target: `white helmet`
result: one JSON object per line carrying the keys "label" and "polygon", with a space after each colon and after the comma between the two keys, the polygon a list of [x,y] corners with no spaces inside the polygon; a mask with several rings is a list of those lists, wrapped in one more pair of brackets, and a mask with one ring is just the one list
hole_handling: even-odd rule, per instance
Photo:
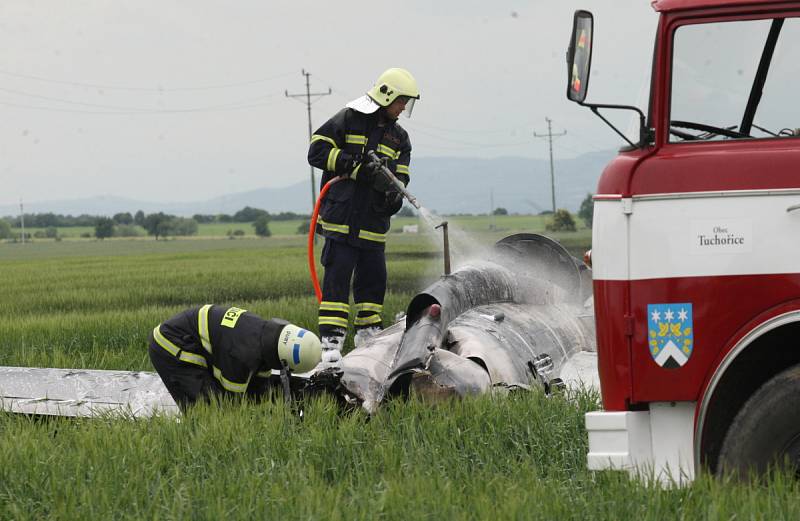
{"label": "white helmet", "polygon": [[409,102],[420,98],[420,93],[416,81],[409,71],[401,68],[390,68],[383,72],[377,80],[373,87],[367,92],[368,96],[381,106],[386,107],[390,105],[396,98],[403,96],[409,98]]}
{"label": "white helmet", "polygon": [[288,324],[281,330],[278,343],[278,355],[280,360],[284,361],[291,370],[297,372],[301,373],[309,371],[318,365],[321,359],[321,346],[319,338],[313,333],[307,330],[292,324]]}
{"label": "white helmet", "polygon": [[381,107],[387,107],[399,97],[406,97],[406,104],[402,113],[409,118],[413,109],[415,100],[420,99],[420,95],[416,80],[407,70],[399,68],[390,68],[383,72],[369,91],[363,96],[349,102],[346,106],[365,114],[372,114]]}

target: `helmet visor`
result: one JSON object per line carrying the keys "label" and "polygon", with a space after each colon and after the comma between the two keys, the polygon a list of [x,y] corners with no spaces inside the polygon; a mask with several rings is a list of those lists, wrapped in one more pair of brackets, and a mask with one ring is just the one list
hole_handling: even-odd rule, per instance
{"label": "helmet visor", "polygon": [[406,118],[410,118],[415,104],[416,98],[407,98],[407,100],[403,113],[404,114]]}

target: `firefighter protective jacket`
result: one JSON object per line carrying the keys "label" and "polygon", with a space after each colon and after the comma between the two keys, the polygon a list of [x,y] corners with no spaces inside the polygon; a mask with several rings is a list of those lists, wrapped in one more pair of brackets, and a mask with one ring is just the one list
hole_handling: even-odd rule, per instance
{"label": "firefighter protective jacket", "polygon": [[266,390],[272,369],[281,369],[277,348],[280,332],[289,323],[279,319],[265,320],[254,314],[240,308],[211,305],[206,305],[179,313],[153,329],[153,340],[163,348],[181,361],[204,367],[210,371],[223,389],[232,393],[258,395]]}
{"label": "firefighter protective jacket", "polygon": [[374,150],[379,157],[388,159],[387,167],[407,186],[410,179],[409,169],[411,146],[407,132],[395,122],[391,121],[379,127],[379,113],[365,114],[346,107],[320,127],[312,137],[308,155],[309,164],[323,171],[321,186],[337,175],[350,174],[349,178],[333,184],[328,191],[321,205],[318,221],[317,232],[335,240],[346,241],[353,246],[384,249],[391,216],[399,210],[402,204],[391,204],[385,191],[373,187],[363,176],[359,180],[359,171],[363,165],[357,165],[348,173],[348,155],[366,158],[368,151]]}

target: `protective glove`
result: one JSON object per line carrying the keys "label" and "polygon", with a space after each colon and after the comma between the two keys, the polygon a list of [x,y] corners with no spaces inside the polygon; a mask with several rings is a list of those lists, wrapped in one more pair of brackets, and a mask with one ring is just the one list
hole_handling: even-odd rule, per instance
{"label": "protective glove", "polygon": [[392,191],[386,192],[385,197],[385,204],[389,215],[393,215],[398,212],[401,208],[403,204],[403,197],[401,193],[395,190],[396,191]]}
{"label": "protective glove", "polygon": [[339,175],[343,177],[350,177],[353,171],[363,160],[363,156],[360,154],[351,154],[347,152],[341,152],[340,157],[343,163],[343,167]]}
{"label": "protective glove", "polygon": [[376,175],[372,184],[373,188],[380,192],[387,192],[395,190],[396,192],[396,187],[388,177],[383,171],[378,171],[377,175]]}
{"label": "protective glove", "polygon": [[377,178],[381,177],[384,175],[379,171],[382,164],[380,161],[372,161],[367,159],[362,162],[357,175],[357,180],[362,183],[372,186]]}

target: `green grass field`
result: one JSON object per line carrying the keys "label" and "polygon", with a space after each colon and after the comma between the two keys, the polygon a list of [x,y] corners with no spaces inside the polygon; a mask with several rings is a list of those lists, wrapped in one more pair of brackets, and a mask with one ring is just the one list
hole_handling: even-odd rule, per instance
{"label": "green grass field", "polygon": [[[303,423],[288,413],[281,401],[197,407],[178,422],[164,418],[146,420],[35,418],[0,413],[0,519],[302,519],[307,520],[410,519],[800,519],[800,488],[796,480],[779,474],[763,485],[731,483],[701,476],[690,488],[654,489],[618,473],[592,473],[586,470],[583,413],[597,407],[598,397],[587,393],[546,397],[532,392],[435,404],[393,401],[369,421],[361,412],[342,413],[327,397],[309,401]],[[183,308],[204,303],[235,304],[267,317],[278,316],[314,328],[317,307],[308,278],[304,237],[288,235],[259,240],[181,239],[172,240],[38,241],[31,244],[0,244],[0,365],[139,370],[152,370],[146,355],[146,335],[153,326]],[[390,278],[385,315],[388,319],[404,309],[412,295],[436,278],[441,270],[439,236],[391,234],[387,254]],[[474,246],[491,243],[505,233],[479,229],[458,241]],[[575,253],[588,247],[587,231],[563,235]]]}

